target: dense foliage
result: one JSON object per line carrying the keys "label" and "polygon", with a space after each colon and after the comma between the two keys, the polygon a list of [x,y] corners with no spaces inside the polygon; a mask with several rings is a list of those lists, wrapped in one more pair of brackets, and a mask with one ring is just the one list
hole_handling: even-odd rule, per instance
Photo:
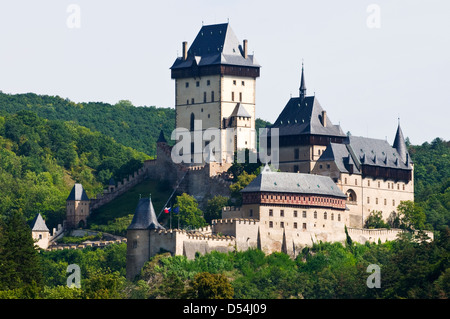
{"label": "dense foliage", "polygon": [[120,101],[114,105],[100,102],[76,103],[58,96],[38,95],[33,93],[21,94],[6,94],[0,92],[0,113],[15,113],[24,110],[30,110],[37,113],[40,117],[52,120],[72,121],[91,130],[100,132],[112,138],[119,143],[150,155],[156,155],[156,141],[162,128],[166,137],[170,142],[170,135],[175,125],[175,112],[174,108],[135,107],[128,100]]}
{"label": "dense foliage", "polygon": [[101,193],[112,177],[119,180],[141,167],[143,161],[149,156],[119,144],[110,137],[77,125],[73,123],[56,120],[46,120],[29,111],[21,111],[16,114],[8,114],[0,118],[0,191],[2,199],[0,201],[0,216],[12,209],[20,209],[28,220],[40,212],[48,222],[49,227],[55,227],[57,223],[61,223],[64,216],[66,199],[74,182],[80,182],[91,197]]}
{"label": "dense foliage", "polygon": [[409,145],[409,152],[414,163],[415,201],[424,211],[426,218],[425,223],[430,229],[439,230],[446,226],[450,227],[450,141],[445,141],[439,138],[435,138],[431,143],[426,142],[419,146]]}

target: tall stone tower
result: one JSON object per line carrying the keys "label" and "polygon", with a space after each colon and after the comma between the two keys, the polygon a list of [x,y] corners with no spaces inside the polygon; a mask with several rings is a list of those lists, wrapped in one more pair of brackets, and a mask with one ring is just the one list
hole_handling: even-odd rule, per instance
{"label": "tall stone tower", "polygon": [[[177,58],[171,68],[171,78],[175,80],[176,127],[188,129],[191,134],[191,162],[198,164],[199,153],[209,155],[209,148],[204,148],[210,145],[215,160],[220,163],[231,162],[235,151],[239,149],[256,150],[255,131],[255,101],[256,79],[260,74],[260,66],[248,51],[248,40],[240,43],[233,31],[228,23],[203,26],[189,49],[186,41],[182,43],[182,56]],[[210,128],[219,129],[220,137],[220,148],[215,147],[219,142],[212,139],[202,137],[201,133]]]}
{"label": "tall stone tower", "polygon": [[66,215],[65,228],[70,228],[85,227],[88,217],[90,213],[90,200],[81,184],[76,183],[73,187],[66,201]]}
{"label": "tall stone tower", "polygon": [[150,257],[150,231],[152,230],[165,229],[158,222],[152,202],[150,198],[140,198],[131,223],[127,229],[127,253],[126,276],[128,280],[133,280],[137,274],[138,274],[145,263]]}

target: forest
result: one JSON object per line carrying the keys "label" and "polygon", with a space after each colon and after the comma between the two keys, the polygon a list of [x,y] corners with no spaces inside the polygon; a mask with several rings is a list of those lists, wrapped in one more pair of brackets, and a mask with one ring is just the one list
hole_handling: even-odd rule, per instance
{"label": "forest", "polygon": [[[407,145],[414,164],[415,200],[412,210],[424,218],[420,222],[420,228],[434,231],[435,241],[429,242],[408,232],[396,241],[361,245],[348,238],[345,244],[320,243],[305,249],[293,260],[283,253],[266,255],[257,250],[224,254],[216,252],[197,256],[194,260],[163,254],[153,257],[134,281],[125,280],[126,256],[126,244],[113,244],[103,248],[90,248],[59,251],[44,251],[35,249],[30,233],[29,222],[38,212],[42,214],[49,227],[54,227],[64,219],[66,198],[74,181],[81,182],[90,197],[101,192],[111,177],[118,180],[139,168],[143,161],[154,155],[154,145],[161,128],[167,133],[173,126],[174,110],[149,107],[135,107],[125,100],[113,105],[102,103],[74,103],[62,98],[31,94],[11,95],[0,93],[0,299],[96,299],[215,298],[290,298],[321,299],[376,298],[391,299],[406,298],[447,299],[450,293],[449,241],[450,211],[450,142],[438,138],[420,145]],[[228,204],[230,199],[218,197],[211,200],[203,213],[191,196],[179,195],[176,204],[187,213],[180,218],[182,226],[202,226],[218,215],[221,207]],[[230,188],[232,200],[239,201],[239,192],[258,172],[258,165],[233,165],[235,178]],[[67,287],[67,267],[72,264],[80,265],[81,272],[81,288]],[[381,270],[381,289],[367,287],[368,265],[377,264]],[[117,232],[123,235],[131,216],[125,216]],[[268,122],[258,120],[259,127],[264,127]]]}

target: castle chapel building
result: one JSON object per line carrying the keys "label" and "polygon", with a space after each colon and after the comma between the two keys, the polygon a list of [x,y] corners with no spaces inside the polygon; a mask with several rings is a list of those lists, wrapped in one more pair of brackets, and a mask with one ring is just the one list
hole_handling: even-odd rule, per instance
{"label": "castle chapel building", "polygon": [[398,204],[402,201],[414,200],[413,164],[410,158],[400,124],[398,126],[394,142],[392,147],[387,141],[383,140],[345,135],[339,125],[334,125],[320,104],[315,96],[307,96],[304,71],[302,66],[300,90],[299,97],[291,98],[271,128],[278,128],[280,137],[279,165],[280,171],[306,173],[329,176],[347,196],[347,204],[349,211],[349,225],[353,227],[363,227],[366,219],[372,211],[381,211],[384,219],[389,220],[395,217]]}

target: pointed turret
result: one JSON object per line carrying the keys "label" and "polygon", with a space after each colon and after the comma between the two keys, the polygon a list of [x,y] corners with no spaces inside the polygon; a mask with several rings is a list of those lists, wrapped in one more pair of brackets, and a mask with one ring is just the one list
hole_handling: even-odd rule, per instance
{"label": "pointed turret", "polygon": [[46,231],[48,232],[49,230],[45,222],[40,213],[35,217],[35,218],[32,223],[31,229],[33,230],[31,231]]}
{"label": "pointed turret", "polygon": [[165,228],[158,223],[154,208],[150,197],[148,198],[142,198],[140,199],[136,209],[131,223],[128,228],[129,229],[135,230],[158,229],[163,229]]}
{"label": "pointed turret", "polygon": [[407,148],[403,134],[399,122],[398,127],[394,141],[393,146],[397,151],[400,156],[400,157],[404,163],[406,163],[409,156]]}
{"label": "pointed turret", "polygon": [[301,81],[299,90],[300,92],[300,99],[303,100],[306,95],[306,89],[304,73],[304,67],[302,62],[302,66]]}
{"label": "pointed turret", "polygon": [[158,138],[157,143],[167,143],[167,142],[164,135],[163,130],[161,130]]}

